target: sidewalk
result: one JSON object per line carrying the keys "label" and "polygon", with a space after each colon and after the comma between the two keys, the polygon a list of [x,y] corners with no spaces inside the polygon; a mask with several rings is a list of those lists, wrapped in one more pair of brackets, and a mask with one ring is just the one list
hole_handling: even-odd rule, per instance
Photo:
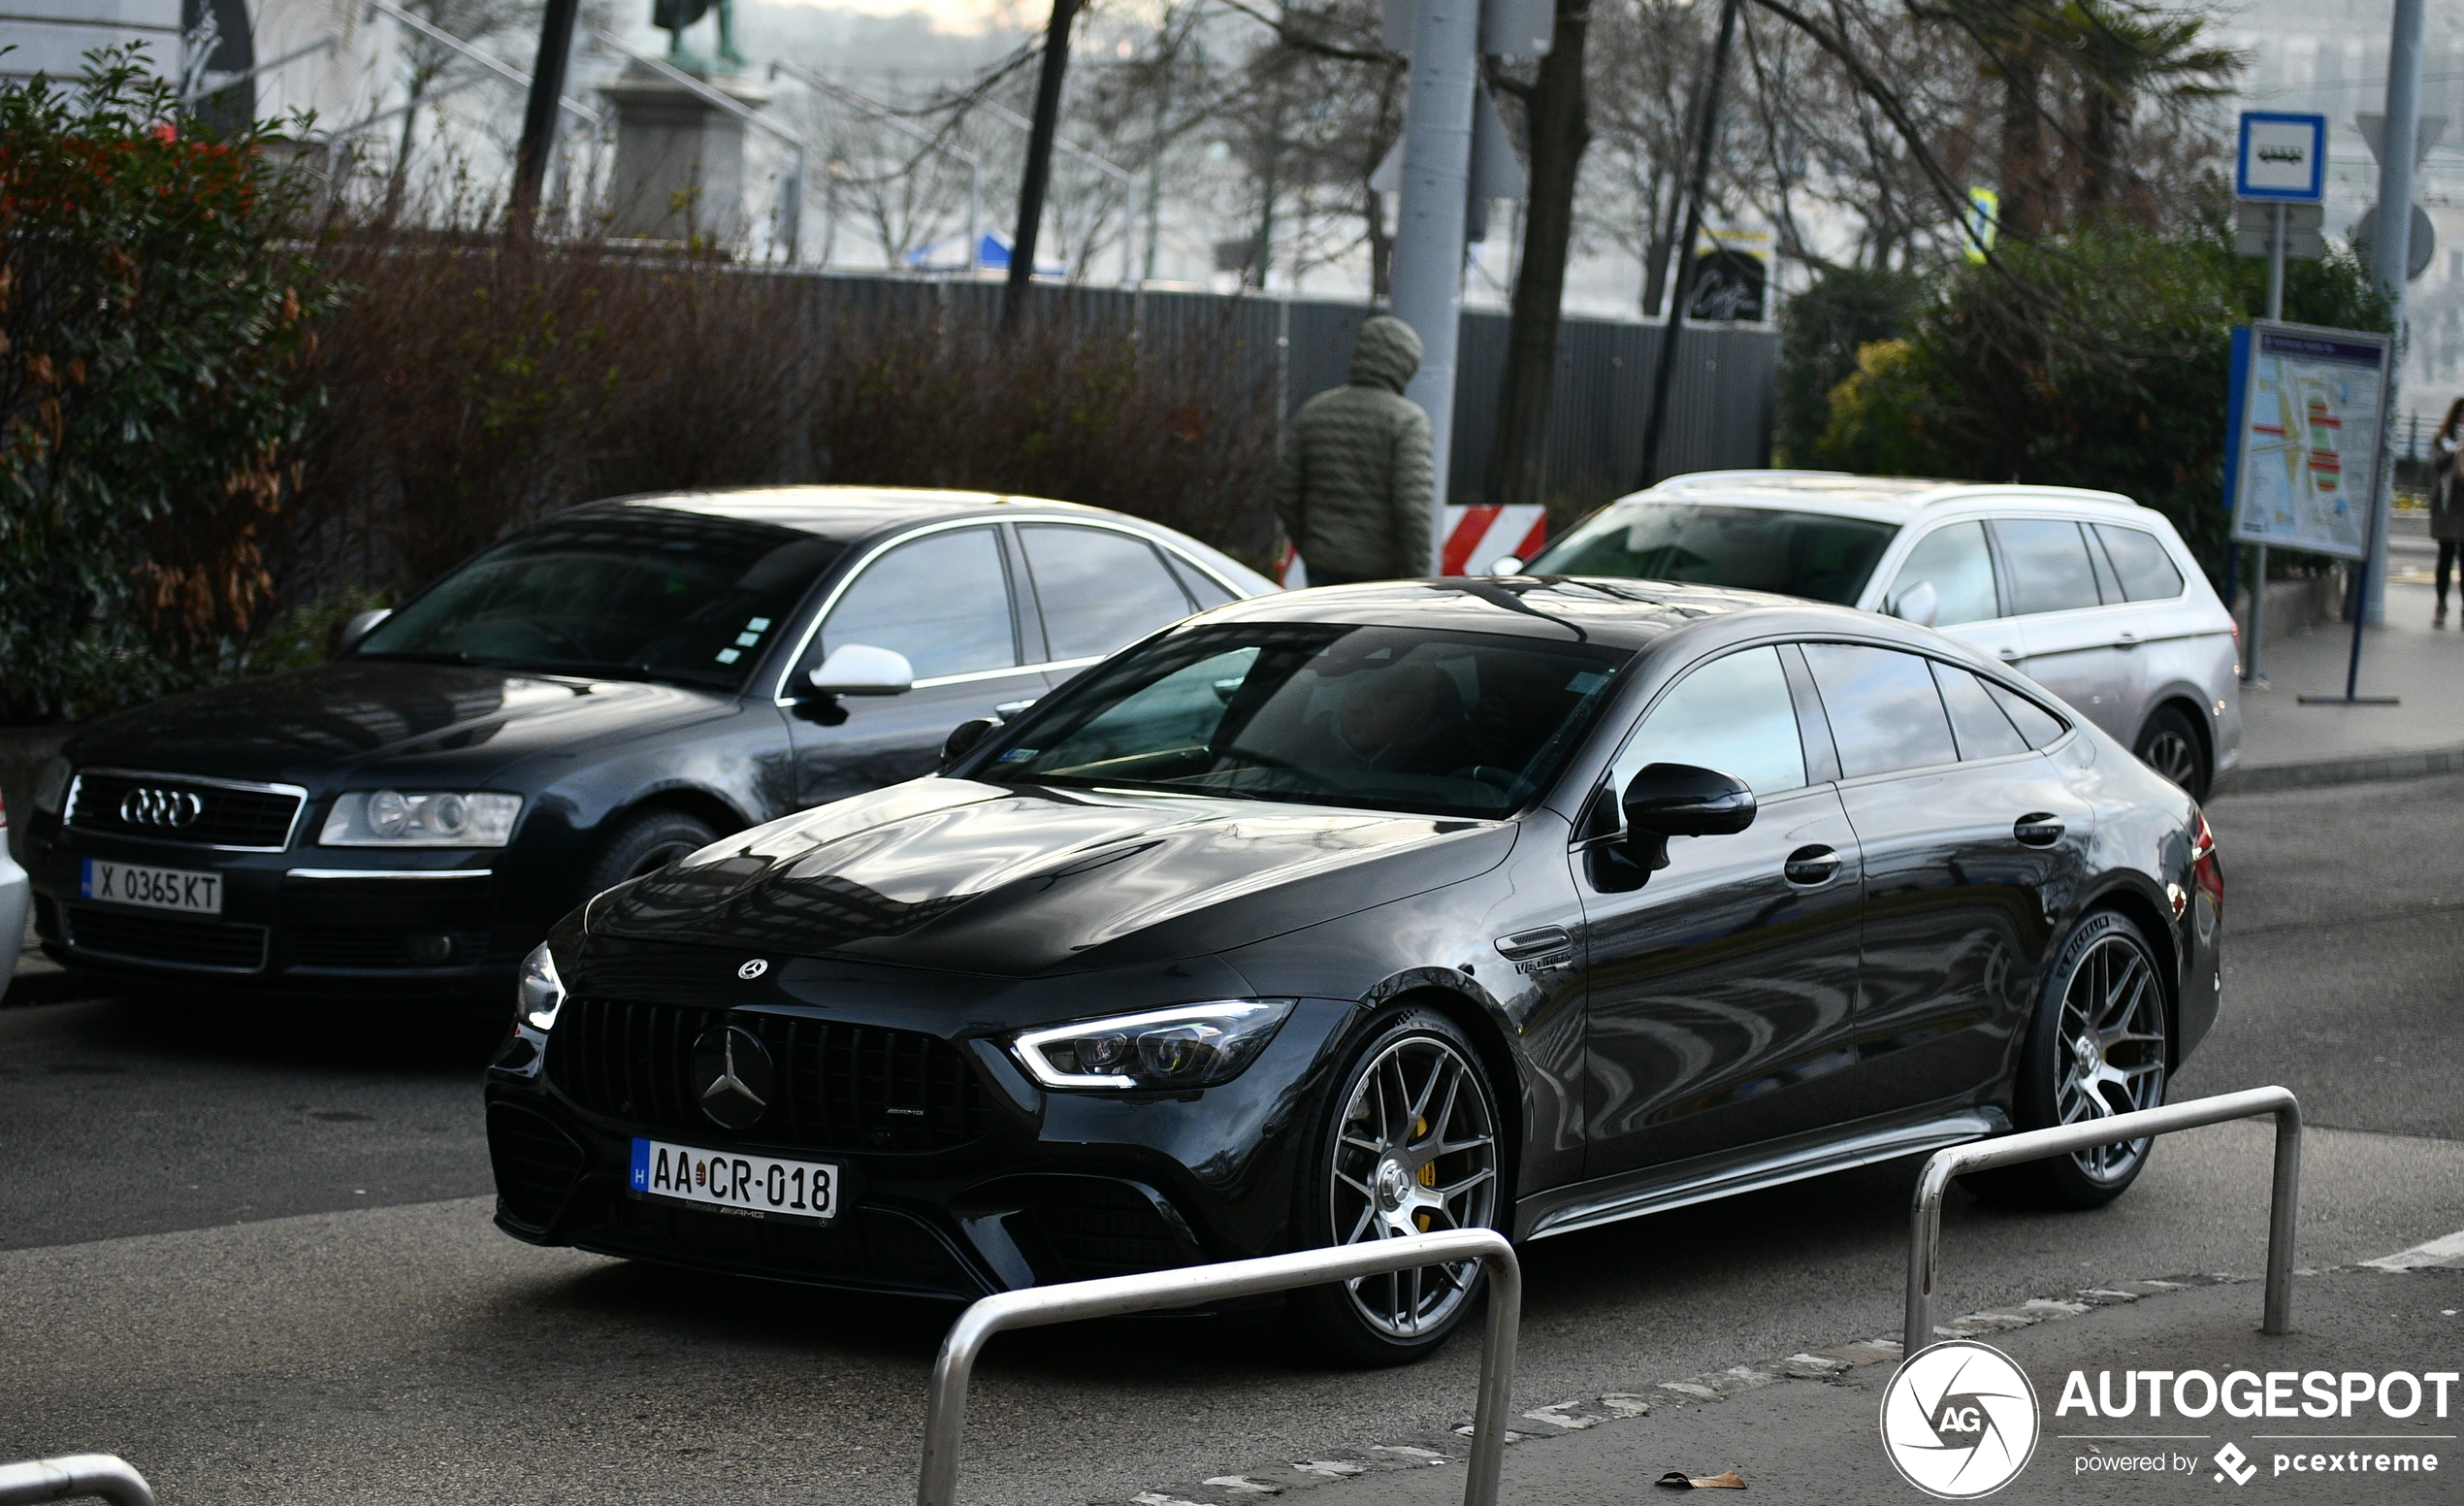
{"label": "sidewalk", "polygon": [[2244,683],[2241,700],[2244,722],[2241,767],[2220,785],[2219,793],[2240,793],[2464,770],[2464,628],[2431,629],[2434,597],[2426,554],[2402,548],[2393,557],[2385,624],[2365,634],[2358,689],[2362,695],[2397,695],[2398,705],[2304,705],[2302,694],[2343,694],[2351,640],[2351,626],[2334,622],[2262,644],[2263,683]]}
{"label": "sidewalk", "polygon": [[[2057,1414],[2072,1370],[2092,1390],[2106,1370],[2119,1395],[2124,1371],[2290,1372],[2427,1373],[2457,1370],[2464,1357],[2464,1270],[2432,1265],[2397,1273],[2355,1266],[2297,1278],[2293,1297],[2294,1333],[2272,1339],[2257,1333],[2263,1292],[2255,1280],[2192,1276],[2084,1293],[2074,1301],[2036,1301],[1942,1326],[1948,1335],[1976,1337],[2015,1359],[2038,1395],[2039,1436],[2029,1464],[1995,1500],[2076,1503],[2176,1498],[2176,1492],[2238,1491],[2223,1483],[2214,1457],[2230,1443],[2257,1473],[2244,1479],[2271,1501],[2431,1503],[2464,1498],[2464,1388],[2448,1385],[2447,1417],[2436,1417],[2432,1387],[2410,1418],[2390,1419],[2365,1401],[2349,1417],[2228,1417],[2221,1407],[2200,1418],[2148,1418],[2144,1402],[2130,1419]],[[1736,1503],[1916,1503],[1925,1500],[1891,1465],[1877,1434],[1883,1392],[1896,1367],[1897,1343],[1857,1344],[1653,1388],[1646,1393],[1533,1409],[1514,1421],[1523,1431],[1506,1456],[1501,1497],[1521,1506],[1591,1506],[1687,1498],[1652,1485],[1670,1470],[1700,1478],[1736,1469],[1750,1493],[1693,1498]],[[1192,1504],[1266,1499],[1264,1488],[1305,1494],[1309,1506],[1451,1506],[1463,1496],[1466,1439],[1456,1438],[1435,1468],[1376,1459],[1342,1479],[1220,1477],[1189,1492]],[[2351,1473],[2351,1453],[2436,1455],[2430,1473]],[[1179,1506],[1181,1491],[1141,1495],[1143,1506]],[[2346,1457],[2335,1472],[2313,1475],[2329,1450]],[[1317,1460],[1321,1478],[1344,1463]]]}

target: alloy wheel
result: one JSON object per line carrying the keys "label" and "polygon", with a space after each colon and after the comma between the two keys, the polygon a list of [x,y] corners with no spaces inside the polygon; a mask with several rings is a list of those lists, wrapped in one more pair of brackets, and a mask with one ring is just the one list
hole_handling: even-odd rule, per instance
{"label": "alloy wheel", "polygon": [[[2058,1028],[2056,1106],[2060,1124],[2069,1125],[2157,1106],[2164,1100],[2166,1050],[2161,988],[2144,951],[2122,935],[2109,935],[2096,942],[2079,961],[2064,995]],[[2075,1152],[2073,1159],[2083,1173],[2099,1183],[2126,1177],[2146,1153],[2150,1140],[2145,1138]]]}
{"label": "alloy wheel", "polygon": [[[1497,1135],[1488,1095],[1478,1072],[1452,1043],[1435,1035],[1414,1033],[1390,1042],[1358,1077],[1337,1130],[1329,1186],[1331,1228],[1343,1244],[1449,1229],[1491,1227],[1497,1193]],[[1356,1279],[1345,1284],[1359,1317],[1387,1337],[1407,1340],[1445,1326],[1474,1291],[1479,1263],[1468,1261]]]}
{"label": "alloy wheel", "polygon": [[2157,732],[2149,738],[2141,754],[2142,760],[2156,772],[2186,791],[2194,789],[2199,770],[2198,752],[2182,733],[2168,728]]}

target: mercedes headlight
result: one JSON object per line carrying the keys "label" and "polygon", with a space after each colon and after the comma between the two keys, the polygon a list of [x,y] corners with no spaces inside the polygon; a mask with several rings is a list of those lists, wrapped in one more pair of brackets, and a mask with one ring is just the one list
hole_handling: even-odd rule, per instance
{"label": "mercedes headlight", "polygon": [[522,1023],[542,1033],[551,1031],[566,995],[550,946],[543,942],[532,951],[524,961],[517,985],[517,1016]]}
{"label": "mercedes headlight", "polygon": [[480,848],[505,846],[523,802],[519,795],[480,792],[406,792],[383,790],[345,793],[339,798],[319,835],[320,844],[330,846]]}
{"label": "mercedes headlight", "polygon": [[1012,1044],[1020,1060],[1044,1087],[1066,1089],[1157,1090],[1209,1087],[1234,1078],[1259,1054],[1293,1008],[1293,999],[1231,1000],[1194,1004],[1025,1031],[1013,1037]]}

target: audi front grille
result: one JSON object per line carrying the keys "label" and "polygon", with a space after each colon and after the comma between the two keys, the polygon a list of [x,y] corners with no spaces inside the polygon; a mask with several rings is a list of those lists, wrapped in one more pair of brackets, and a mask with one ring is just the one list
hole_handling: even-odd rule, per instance
{"label": "audi front grille", "polygon": [[84,769],[72,782],[63,820],[74,831],[234,850],[279,851],[287,847],[307,796],[298,786],[253,784],[194,776],[113,769]]}

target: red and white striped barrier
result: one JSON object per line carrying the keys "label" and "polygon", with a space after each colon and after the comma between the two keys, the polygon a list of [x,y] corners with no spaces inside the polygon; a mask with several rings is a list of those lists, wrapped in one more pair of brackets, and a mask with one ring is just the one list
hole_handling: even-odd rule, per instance
{"label": "red and white striped barrier", "polygon": [[[1528,562],[1545,545],[1547,535],[1545,508],[1538,506],[1449,506],[1444,508],[1445,537],[1442,557],[1442,573],[1446,575],[1461,575],[1483,570],[1493,561],[1508,553]],[[1288,589],[1302,589],[1309,584],[1305,563],[1287,541],[1278,572],[1278,579]]]}

